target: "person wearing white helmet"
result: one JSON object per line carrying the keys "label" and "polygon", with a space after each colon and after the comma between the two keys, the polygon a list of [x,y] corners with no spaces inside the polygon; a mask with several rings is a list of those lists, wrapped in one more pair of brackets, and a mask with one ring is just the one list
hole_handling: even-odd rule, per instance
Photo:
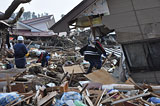
{"label": "person wearing white helmet", "polygon": [[50,54],[49,53],[45,51],[46,52],[37,51],[36,54],[38,57],[37,63],[41,63],[42,68],[43,67],[48,66],[48,62],[50,58]]}
{"label": "person wearing white helmet", "polygon": [[26,47],[23,42],[24,42],[24,40],[23,36],[18,36],[17,40],[18,42],[15,46],[14,44],[14,49],[15,63],[17,68],[25,68],[26,63],[26,59],[25,56],[28,52],[28,51]]}

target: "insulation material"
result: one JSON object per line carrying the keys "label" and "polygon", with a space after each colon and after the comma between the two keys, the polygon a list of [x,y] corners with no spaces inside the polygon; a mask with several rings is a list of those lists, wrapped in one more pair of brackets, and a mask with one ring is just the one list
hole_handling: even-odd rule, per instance
{"label": "insulation material", "polygon": [[108,5],[106,0],[98,0],[88,8],[82,13],[81,12],[80,17],[87,16],[95,15],[102,14],[109,15],[110,14],[109,11]]}
{"label": "insulation material", "polygon": [[92,26],[97,26],[100,25],[98,26],[102,25],[102,21],[101,17],[97,17],[89,20],[89,18],[87,17],[81,17],[83,18],[79,18],[77,22],[77,25],[80,26],[84,27],[88,27],[94,25]]}

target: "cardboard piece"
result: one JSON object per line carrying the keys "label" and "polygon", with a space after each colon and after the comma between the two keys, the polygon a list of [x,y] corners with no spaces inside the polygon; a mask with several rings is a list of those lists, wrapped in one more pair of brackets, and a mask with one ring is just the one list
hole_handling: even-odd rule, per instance
{"label": "cardboard piece", "polygon": [[100,83],[105,85],[106,84],[114,84],[118,81],[113,77],[110,75],[112,74],[110,74],[106,71],[103,69],[99,70],[98,70],[94,72],[87,75],[85,75],[88,79],[94,82]]}
{"label": "cardboard piece", "polygon": [[83,66],[77,65],[74,65],[70,66],[64,66],[63,69],[65,73],[69,72],[67,73],[72,74],[72,73],[74,69],[74,74],[83,73],[84,73],[84,69]]}

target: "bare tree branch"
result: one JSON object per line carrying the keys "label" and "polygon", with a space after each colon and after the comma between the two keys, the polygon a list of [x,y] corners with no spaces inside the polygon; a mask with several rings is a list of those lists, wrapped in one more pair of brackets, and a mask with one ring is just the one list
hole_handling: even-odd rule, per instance
{"label": "bare tree branch", "polygon": [[12,24],[12,25],[15,24],[17,22],[23,13],[24,12],[24,8],[22,7],[19,11],[15,18],[13,20],[9,20],[9,21],[5,23]]}
{"label": "bare tree branch", "polygon": [[28,3],[32,0],[14,0],[12,3],[5,12],[4,14],[0,14],[0,20],[5,20],[10,18],[12,14],[21,3]]}

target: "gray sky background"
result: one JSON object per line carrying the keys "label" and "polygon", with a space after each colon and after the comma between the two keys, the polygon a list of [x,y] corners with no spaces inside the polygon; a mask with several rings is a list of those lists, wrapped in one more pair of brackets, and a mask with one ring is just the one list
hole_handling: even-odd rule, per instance
{"label": "gray sky background", "polygon": [[[39,14],[46,12],[47,14],[48,12],[50,16],[51,14],[54,15],[56,21],[58,21],[61,17],[62,14],[66,14],[77,5],[83,0],[33,0],[29,3],[25,4],[21,4],[17,10],[16,8],[16,12],[20,10],[19,9],[20,7],[24,7],[25,11],[28,11],[35,12],[36,14],[41,13]],[[14,0],[1,0],[1,1],[0,5],[1,3],[0,10],[1,12],[5,12],[5,11],[12,2]]]}

